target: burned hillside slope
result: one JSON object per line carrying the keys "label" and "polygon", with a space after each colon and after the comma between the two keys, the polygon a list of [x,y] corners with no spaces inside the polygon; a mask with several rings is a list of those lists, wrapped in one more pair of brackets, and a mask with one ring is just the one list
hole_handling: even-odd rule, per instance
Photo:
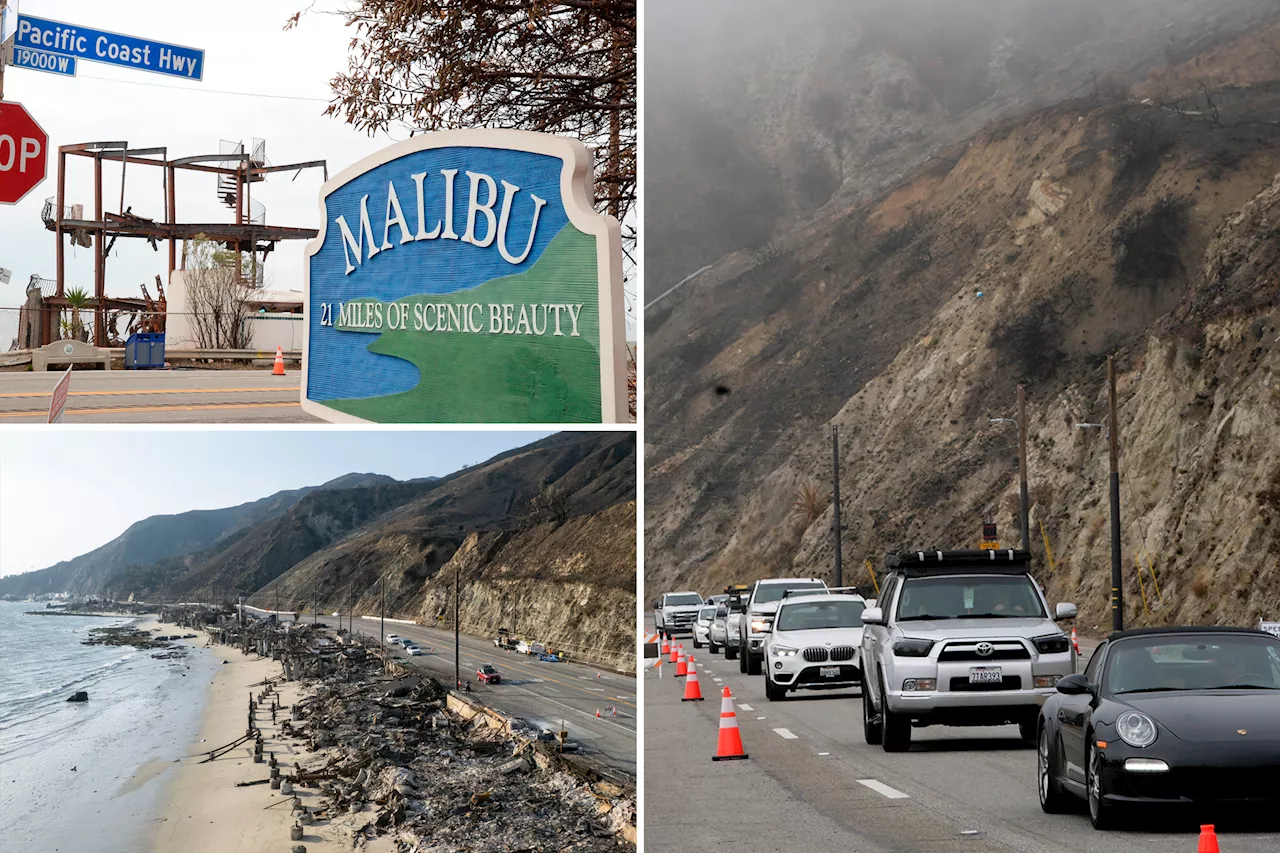
{"label": "burned hillside slope", "polygon": [[[840,426],[844,558],[848,571],[894,547],[972,545],[984,513],[996,516],[1005,538],[1016,532],[1016,433],[987,419],[1011,415],[1018,382],[1028,387],[1033,546],[1043,560],[1047,538],[1056,563],[1041,569],[1053,597],[1081,602],[1084,620],[1104,621],[1108,561],[1105,441],[1074,424],[1104,420],[1104,359],[1115,352],[1120,365],[1123,531],[1131,619],[1153,622],[1207,619],[1244,623],[1280,611],[1280,547],[1275,522],[1280,481],[1280,343],[1277,182],[1280,171],[1280,49],[1280,27],[1272,25],[1151,77],[1160,100],[1145,89],[1066,103],[985,129],[873,201],[792,232],[773,251],[725,260],[710,285],[662,319],[646,386],[646,580],[652,587],[706,586],[795,571],[831,575],[831,423]],[[1155,567],[1164,599],[1143,606],[1133,558]],[[1225,81],[1219,70],[1233,65],[1250,71]]]}

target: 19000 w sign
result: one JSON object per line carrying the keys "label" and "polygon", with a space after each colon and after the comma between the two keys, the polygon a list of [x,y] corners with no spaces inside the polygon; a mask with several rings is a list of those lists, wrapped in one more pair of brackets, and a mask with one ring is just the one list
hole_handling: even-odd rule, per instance
{"label": "19000 w sign", "polygon": [[308,250],[303,405],[309,412],[334,421],[470,423],[600,423],[626,420],[624,314],[619,223],[594,212],[591,206],[591,156],[579,142],[536,133],[486,130],[431,133],[395,145],[349,168],[321,189],[324,229]]}

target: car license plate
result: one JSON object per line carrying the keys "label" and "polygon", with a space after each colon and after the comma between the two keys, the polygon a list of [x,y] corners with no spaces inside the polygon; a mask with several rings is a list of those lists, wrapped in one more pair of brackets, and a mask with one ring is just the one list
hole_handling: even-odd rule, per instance
{"label": "car license plate", "polygon": [[1002,670],[998,667],[974,667],[970,669],[969,682],[972,684],[977,684],[998,683],[1002,682]]}
{"label": "car license plate", "polygon": [[825,678],[835,678],[839,677],[840,671],[840,667],[820,667],[820,677]]}

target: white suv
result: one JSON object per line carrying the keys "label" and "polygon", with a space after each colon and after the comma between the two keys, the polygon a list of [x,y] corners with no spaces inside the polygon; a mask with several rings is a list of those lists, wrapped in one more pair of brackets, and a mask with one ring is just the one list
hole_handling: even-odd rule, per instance
{"label": "white suv", "polygon": [[798,689],[839,689],[859,687],[862,681],[860,650],[863,632],[861,617],[867,602],[858,594],[787,594],[781,601],[771,628],[764,643],[765,696],[772,701],[784,699],[788,691]]}
{"label": "white suv", "polygon": [[1024,739],[1035,742],[1038,710],[1048,696],[1053,695],[1059,679],[1076,671],[1072,644],[1054,620],[1075,618],[1077,606],[1062,602],[1051,617],[1041,589],[1029,574],[1030,554],[1021,550],[890,553],[877,604],[863,611],[862,659],[865,676],[862,704],[865,740],[892,752],[909,749],[912,725],[988,726],[1017,723]]}

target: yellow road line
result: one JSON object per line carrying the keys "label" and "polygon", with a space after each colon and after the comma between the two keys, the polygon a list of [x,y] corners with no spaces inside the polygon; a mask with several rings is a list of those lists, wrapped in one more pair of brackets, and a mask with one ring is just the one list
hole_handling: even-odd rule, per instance
{"label": "yellow road line", "polygon": [[[106,408],[69,409],[65,410],[66,415],[112,414],[146,412],[185,411],[282,407],[300,407],[297,401],[285,403],[244,403],[210,404],[183,406],[146,406]],[[45,413],[39,410],[15,412],[0,412],[0,418],[34,417]]]}
{"label": "yellow road line", "polygon": [[[141,396],[160,394],[197,394],[220,393],[239,393],[277,391],[299,392],[299,386],[276,386],[274,387],[240,388],[178,389],[78,391],[69,393],[69,397],[110,396],[128,395]],[[30,392],[0,393],[0,399],[17,398],[50,397],[51,392]]]}

